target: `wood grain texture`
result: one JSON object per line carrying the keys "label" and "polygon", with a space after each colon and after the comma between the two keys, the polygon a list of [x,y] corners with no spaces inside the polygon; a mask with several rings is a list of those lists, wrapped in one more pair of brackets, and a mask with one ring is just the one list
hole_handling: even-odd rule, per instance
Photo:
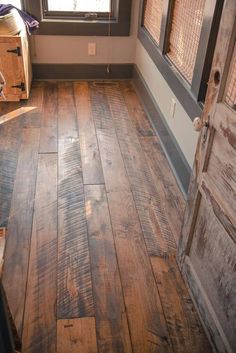
{"label": "wood grain texture", "polygon": [[96,336],[95,319],[91,317],[92,318],[68,319],[62,320],[58,320],[57,325],[57,353],[98,353],[97,347]]}
{"label": "wood grain texture", "polygon": [[[169,167],[156,137],[138,137],[129,117],[132,112],[128,113],[125,102],[119,89],[111,87],[106,89],[111,112],[119,142],[120,147],[140,221],[149,256],[150,256],[165,317],[167,326],[174,351],[179,353],[188,352],[191,346],[196,346],[195,338],[200,345],[195,348],[191,348],[197,352],[201,349],[210,349],[202,329],[200,331],[200,323],[195,312],[193,310],[193,306],[186,305],[187,301],[191,302],[190,298],[185,291],[187,298],[184,302],[181,297],[183,284],[177,280],[178,268],[174,268],[174,276],[172,277],[171,265],[170,258],[174,256],[176,249],[176,244],[172,229],[175,231],[176,238],[178,241],[180,230],[184,203],[183,198]],[[175,278],[175,288],[170,288],[170,283]],[[144,153],[142,143],[145,139],[146,154]],[[168,267],[169,271],[165,277],[163,273]],[[189,333],[192,329],[191,339],[189,339]],[[171,290],[172,295],[166,295]],[[131,97],[126,97],[127,102]],[[134,96],[132,98],[138,104]],[[160,276],[162,279],[160,287]],[[188,323],[191,322],[191,329]],[[173,306],[171,311],[168,309]]]}
{"label": "wood grain texture", "polygon": [[5,103],[1,101],[0,108],[0,120],[7,121],[0,126],[0,201],[0,225],[7,226],[10,209],[11,200],[17,164],[22,132],[22,128],[27,127],[27,128],[34,127],[40,127],[41,121],[41,114],[43,98],[43,88],[42,84],[34,84],[29,100],[26,102],[17,103],[9,102]]}
{"label": "wood grain texture", "polygon": [[[156,184],[155,180],[147,164],[145,156],[143,152],[142,147],[130,118],[127,108],[119,87],[108,87],[106,91],[111,112],[122,155],[136,206],[149,255],[158,256],[163,256],[169,252],[175,250],[176,244],[169,224],[169,220],[166,216],[163,199],[165,200],[164,189],[160,183]],[[157,226],[161,228],[161,232],[158,239],[156,230]]]}
{"label": "wood grain texture", "polygon": [[155,186],[160,196],[163,210],[176,243],[178,243],[180,237],[183,217],[185,205],[185,201],[182,193],[179,188],[166,158],[163,151],[158,137],[154,136],[155,137],[140,138],[140,142],[145,155],[145,159],[152,175]]}
{"label": "wood grain texture", "polygon": [[123,162],[106,97],[104,93],[104,89],[90,86],[93,114],[96,126],[107,192],[112,225],[115,240],[118,262],[120,270],[122,284],[130,329],[131,338],[133,346],[133,352],[172,352],[164,317],[157,289],[146,250],[144,241],[138,217]]}
{"label": "wood grain texture", "polygon": [[144,111],[132,84],[132,83],[125,81],[120,83],[120,85],[129,114],[129,118],[133,123],[138,133],[139,140],[142,148],[145,153],[144,158],[151,172],[155,186],[161,196],[162,206],[167,217],[171,230],[176,242],[178,242],[180,236],[182,221],[185,205],[185,201],[183,195],[178,186],[162,148],[159,140],[151,126],[151,125]]}
{"label": "wood grain texture", "polygon": [[77,118],[79,130],[81,153],[82,166],[83,178],[84,184],[103,184],[104,182],[103,174],[102,169],[95,128],[91,112],[90,100],[88,88],[88,83],[84,82],[74,84],[75,99],[77,111]]}
{"label": "wood grain texture", "polygon": [[58,105],[57,98],[58,94],[57,89],[57,84],[52,82],[48,82],[44,90],[43,113],[41,125],[40,144],[40,153],[50,153],[57,152],[57,113]]}
{"label": "wood grain texture", "polygon": [[35,185],[37,169],[39,140],[39,129],[29,129],[23,129],[22,143],[20,149],[19,156],[11,205],[10,218],[8,225],[8,239],[6,249],[6,253],[3,277],[3,285],[8,299],[10,310],[15,321],[19,336],[21,336],[24,307],[29,254],[33,214],[33,209],[35,190]]}
{"label": "wood grain texture", "polygon": [[73,85],[64,83],[59,86],[59,103],[58,108],[59,120],[58,181],[58,242],[59,246],[58,253],[58,290],[57,313],[58,318],[62,319],[69,318],[94,316],[90,263],[84,200],[84,191],[82,174],[81,157],[80,147],[76,122],[76,111],[73,96]]}
{"label": "wood grain texture", "polygon": [[[21,127],[21,121],[18,119],[7,122],[9,123],[0,125],[0,201],[0,226],[7,226],[11,204],[11,201],[17,165],[19,150],[21,142],[21,136],[22,132]],[[0,103],[0,115],[2,116],[10,114],[19,108],[19,103]]]}
{"label": "wood grain texture", "polygon": [[144,111],[135,91],[133,85],[131,81],[120,81],[119,84],[122,93],[124,97],[125,103],[127,107],[129,114],[131,120],[134,126],[139,137],[155,136],[155,132],[150,123],[147,116]]}
{"label": "wood grain texture", "polygon": [[118,265],[117,264],[116,253],[110,219],[106,195],[105,187],[100,185],[92,185],[90,186],[85,186],[86,212],[86,216],[88,225],[89,242],[91,258],[91,267],[93,283],[93,288],[95,304],[95,312],[97,331],[98,348],[100,353],[127,353],[132,351],[123,297]]}
{"label": "wood grain texture", "polygon": [[27,353],[34,352],[41,352],[56,353],[56,317],[55,308],[57,297],[56,285],[57,279],[57,177],[57,156],[54,154],[42,154],[39,158],[34,211],[29,268],[29,274],[27,286],[24,320],[23,339],[23,352]]}

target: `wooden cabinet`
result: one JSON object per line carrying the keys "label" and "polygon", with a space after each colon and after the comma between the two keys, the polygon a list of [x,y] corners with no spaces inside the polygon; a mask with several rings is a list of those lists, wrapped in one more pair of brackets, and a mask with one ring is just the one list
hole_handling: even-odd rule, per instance
{"label": "wooden cabinet", "polygon": [[[19,35],[13,36],[0,36],[0,70],[4,77],[6,82],[6,85],[3,90],[5,96],[7,101],[18,101],[22,99],[26,99],[29,97],[30,85],[31,85],[32,73],[30,57],[28,37],[26,31],[22,31]],[[0,101],[4,101],[2,97],[0,97]]]}

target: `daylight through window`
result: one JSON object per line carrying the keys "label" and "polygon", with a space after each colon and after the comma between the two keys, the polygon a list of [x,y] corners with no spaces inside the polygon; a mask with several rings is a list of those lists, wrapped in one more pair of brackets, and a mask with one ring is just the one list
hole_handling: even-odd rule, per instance
{"label": "daylight through window", "polygon": [[22,8],[21,1],[22,0],[0,0],[0,3],[3,4],[10,4],[20,9]]}
{"label": "daylight through window", "polygon": [[111,0],[65,0],[48,0],[48,11],[53,11],[74,12],[98,12],[107,13],[111,11]]}

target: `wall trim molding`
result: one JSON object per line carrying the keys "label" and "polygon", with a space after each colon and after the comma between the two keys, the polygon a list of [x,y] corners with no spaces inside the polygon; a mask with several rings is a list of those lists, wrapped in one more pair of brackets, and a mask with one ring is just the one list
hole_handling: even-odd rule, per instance
{"label": "wall trim molding", "polygon": [[166,120],[162,113],[153,96],[144,79],[137,66],[134,64],[133,75],[133,80],[137,93],[143,104],[144,109],[156,133],[160,139],[161,144],[169,162],[173,172],[182,191],[186,199],[187,196],[191,173],[191,169],[172,132],[167,124]]}
{"label": "wall trim molding", "polygon": [[110,64],[110,73],[107,72],[107,64],[49,64],[35,63],[32,65],[33,69],[33,75],[34,79],[60,79],[64,80],[91,79],[127,79],[132,78],[133,70],[133,64],[128,63],[126,64]]}

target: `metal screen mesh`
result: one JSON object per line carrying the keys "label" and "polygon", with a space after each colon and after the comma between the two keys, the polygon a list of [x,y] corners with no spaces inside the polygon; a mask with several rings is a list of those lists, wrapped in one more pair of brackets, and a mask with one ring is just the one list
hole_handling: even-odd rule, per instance
{"label": "metal screen mesh", "polygon": [[232,60],[232,64],[231,69],[229,75],[230,75],[229,82],[225,99],[226,103],[235,110],[236,110],[236,50],[235,48],[234,55]]}
{"label": "metal screen mesh", "polygon": [[187,81],[191,83],[200,39],[200,35],[202,26],[204,8],[206,0],[176,0],[174,6],[170,39],[168,56],[180,72],[186,79]]}
{"label": "metal screen mesh", "polygon": [[144,4],[144,23],[143,21],[144,26],[151,35],[154,40],[155,40],[158,45],[160,41],[161,22],[162,18],[162,16],[163,4],[164,0],[146,0]]}

